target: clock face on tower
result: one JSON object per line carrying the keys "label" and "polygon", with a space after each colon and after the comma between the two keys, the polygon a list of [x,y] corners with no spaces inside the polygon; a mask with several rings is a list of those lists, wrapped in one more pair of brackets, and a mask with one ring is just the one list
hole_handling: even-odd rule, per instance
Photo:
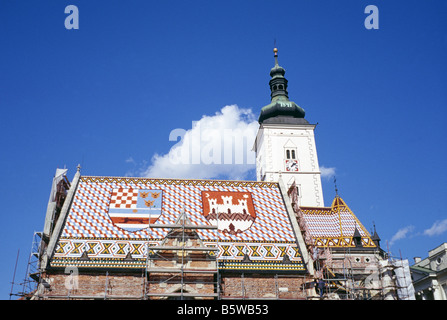
{"label": "clock face on tower", "polygon": [[298,161],[296,160],[285,160],[285,165],[286,171],[291,172],[298,171]]}

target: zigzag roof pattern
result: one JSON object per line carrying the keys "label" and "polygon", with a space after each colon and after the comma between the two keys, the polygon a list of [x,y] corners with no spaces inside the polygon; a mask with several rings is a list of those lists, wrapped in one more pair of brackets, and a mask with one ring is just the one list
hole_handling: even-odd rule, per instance
{"label": "zigzag roof pattern", "polygon": [[354,235],[357,230],[361,237],[361,243],[363,248],[377,248],[369,233],[341,197],[336,196],[333,201],[331,207],[299,207],[306,226],[312,240],[312,245],[319,247],[336,247],[340,248],[355,247]]}
{"label": "zigzag roof pattern", "polygon": [[[179,216],[184,212],[191,223],[197,226],[209,226],[217,224],[218,231],[204,228],[195,230],[205,246],[219,246],[218,257],[221,268],[247,268],[248,264],[242,266],[241,262],[247,255],[250,259],[249,269],[268,270],[286,270],[305,272],[305,266],[288,210],[278,183],[266,182],[135,178],[81,176],[75,190],[72,202],[68,210],[50,265],[56,267],[71,265],[90,267],[141,267],[148,254],[147,246],[159,246],[171,228],[150,227],[175,224]],[[134,259],[133,263],[123,259],[130,253]],[[83,255],[87,254],[89,259],[81,259]]]}

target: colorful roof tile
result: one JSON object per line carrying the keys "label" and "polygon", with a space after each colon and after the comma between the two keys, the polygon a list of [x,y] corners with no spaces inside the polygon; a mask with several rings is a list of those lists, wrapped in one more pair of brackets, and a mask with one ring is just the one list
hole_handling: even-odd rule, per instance
{"label": "colorful roof tile", "polygon": [[319,247],[332,247],[339,248],[356,247],[354,236],[357,229],[361,237],[362,248],[375,248],[377,247],[372,240],[371,236],[340,196],[336,196],[333,201],[331,207],[301,207],[300,210],[305,223],[306,227],[310,234],[312,245]]}
{"label": "colorful roof tile", "polygon": [[[220,269],[266,270],[305,271],[304,261],[278,184],[269,182],[165,179],[106,177],[82,176],[79,181],[51,262],[51,266],[60,267],[71,265],[94,267],[111,267],[140,268],[144,265],[147,255],[147,246],[159,246],[170,230],[169,228],[152,227],[148,224],[163,225],[175,224],[178,218],[184,212],[192,224],[199,226],[217,225],[219,229],[197,229],[196,231],[204,245],[219,248],[217,257]],[[130,251],[133,261],[124,260]],[[80,259],[86,251],[89,259]],[[248,261],[242,262],[244,257],[248,257]]]}

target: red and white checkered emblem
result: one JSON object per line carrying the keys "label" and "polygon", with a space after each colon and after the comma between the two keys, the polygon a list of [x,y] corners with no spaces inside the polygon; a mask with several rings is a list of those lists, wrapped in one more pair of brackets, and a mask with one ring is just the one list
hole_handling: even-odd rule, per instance
{"label": "red and white checkered emblem", "polygon": [[119,188],[121,189],[116,189],[113,191],[110,203],[110,208],[116,209],[123,208],[130,208],[128,209],[136,208],[137,202],[137,198],[139,190],[137,189],[129,189]]}

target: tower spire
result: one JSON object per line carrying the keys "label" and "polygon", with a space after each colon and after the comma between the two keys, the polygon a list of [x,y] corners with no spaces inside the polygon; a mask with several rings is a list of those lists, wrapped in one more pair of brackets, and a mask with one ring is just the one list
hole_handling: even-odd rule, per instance
{"label": "tower spire", "polygon": [[288,80],[284,77],[285,69],[279,66],[278,59],[278,50],[276,47],[273,49],[274,55],[275,63],[274,67],[270,70],[270,75],[272,78],[269,83],[271,91],[271,101],[284,100],[288,101],[288,94],[287,90]]}
{"label": "tower spire", "polygon": [[[285,73],[285,69],[279,65],[278,58],[278,48],[275,46],[273,50],[274,54],[275,63],[274,67],[270,71],[271,78],[269,82],[269,86],[271,91],[271,103],[261,109],[261,113],[257,122],[261,123],[272,118],[277,119],[272,121],[276,121],[280,118],[297,119],[291,121],[295,123],[308,124],[308,122],[304,119],[305,111],[295,103],[289,100],[287,88],[288,86],[288,80],[284,77]],[[279,121],[283,124],[283,119]]]}

